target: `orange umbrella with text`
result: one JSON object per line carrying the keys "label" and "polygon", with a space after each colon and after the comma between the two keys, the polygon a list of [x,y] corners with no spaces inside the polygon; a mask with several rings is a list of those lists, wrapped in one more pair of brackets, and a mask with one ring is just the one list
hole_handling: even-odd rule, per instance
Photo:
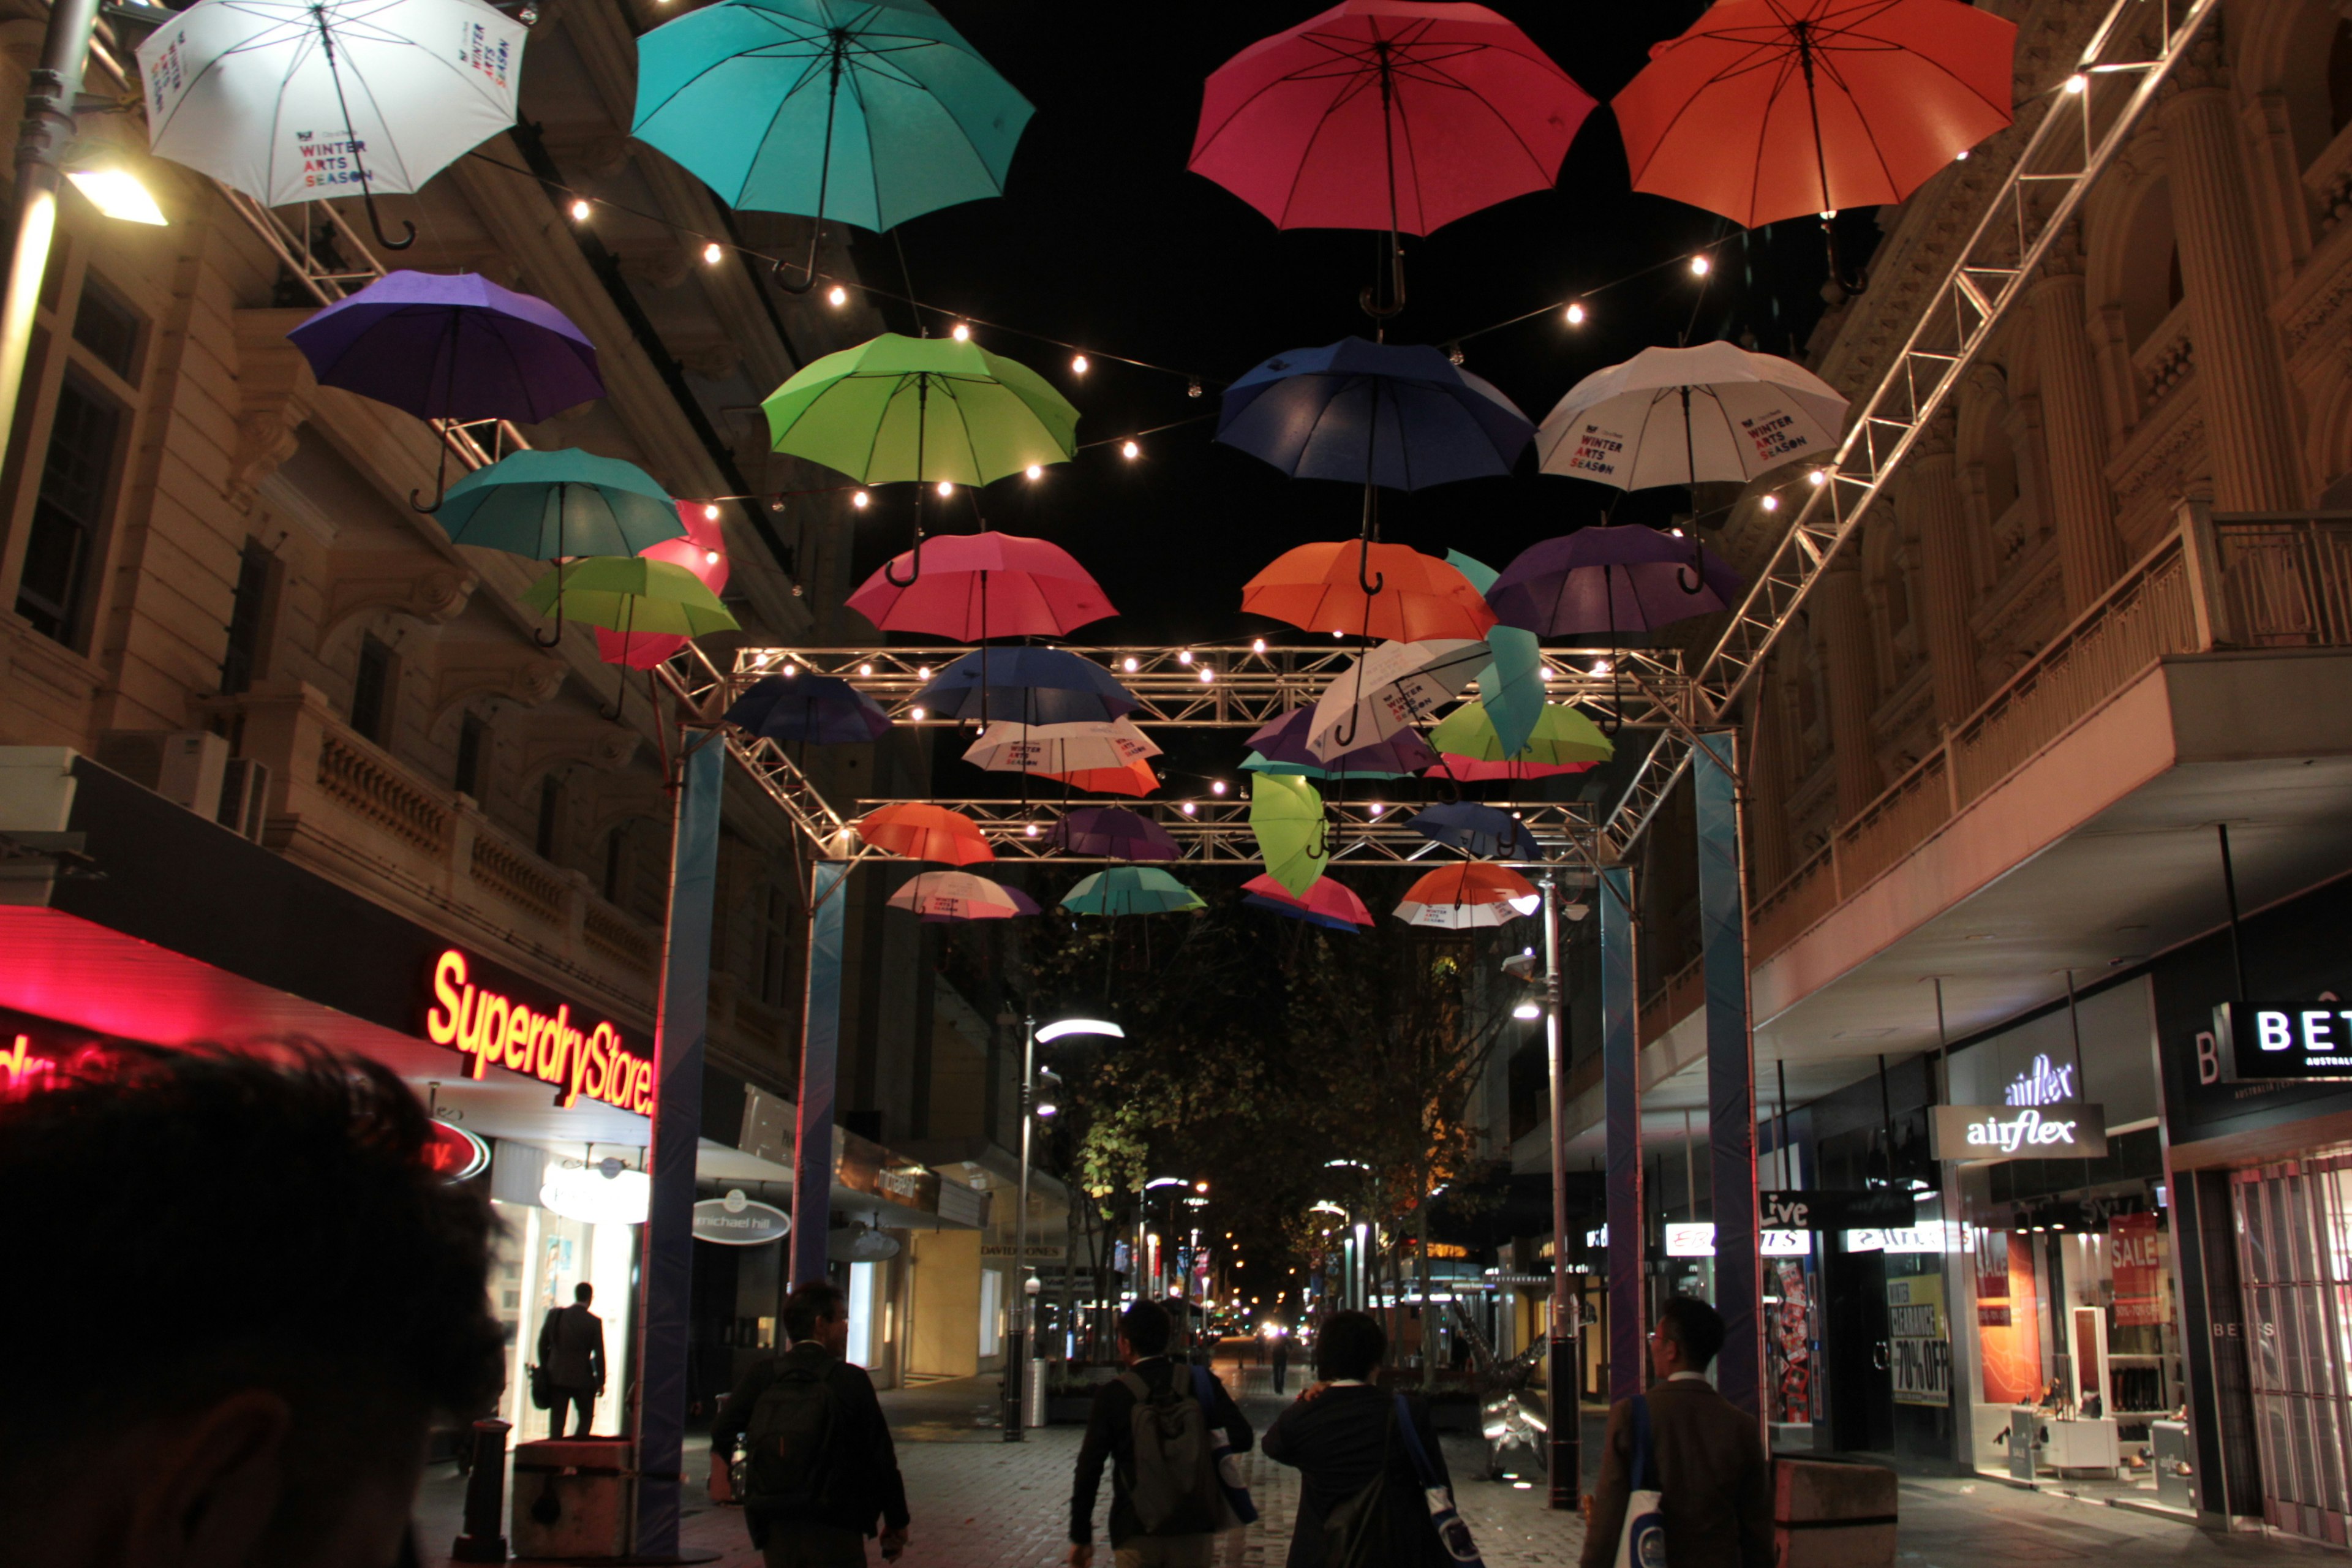
{"label": "orange umbrella with text", "polygon": [[1527,879],[1505,867],[1481,862],[1466,862],[1441,868],[1416,881],[1392,913],[1409,924],[1454,930],[1497,926],[1511,919],[1533,913],[1540,906],[1541,895]]}
{"label": "orange umbrella with text", "polygon": [[879,807],[854,825],[860,837],[873,848],[907,858],[961,865],[993,860],[994,855],[977,825],[963,814],[928,804],[908,803]]}

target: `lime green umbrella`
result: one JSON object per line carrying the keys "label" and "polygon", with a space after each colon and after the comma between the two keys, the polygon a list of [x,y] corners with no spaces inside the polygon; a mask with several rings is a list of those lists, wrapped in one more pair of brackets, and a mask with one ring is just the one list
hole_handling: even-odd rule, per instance
{"label": "lime green umbrella", "polygon": [[1506,750],[1484,703],[1473,700],[1455,710],[1432,731],[1428,739],[1439,752],[1486,762],[1513,762],[1556,765],[1604,762],[1613,755],[1613,743],[1580,710],[1563,704],[1545,704],[1537,717],[1528,744],[1515,752]]}
{"label": "lime green umbrella", "polygon": [[1078,412],[1036,372],[970,342],[887,333],[861,345],[827,355],[803,368],[763,402],[774,449],[821,463],[866,483],[917,480],[982,485],[1037,465],[1064,462],[1074,455]]}
{"label": "lime green umbrella", "polygon": [[585,557],[566,563],[541,577],[521,597],[522,604],[537,612],[579,620],[622,634],[691,636],[740,627],[713,592],[682,564],[640,557]]}
{"label": "lime green umbrella", "polygon": [[1295,898],[1302,898],[1321,876],[1328,854],[1326,824],[1321,795],[1303,776],[1260,773],[1252,782],[1249,820],[1268,873]]}

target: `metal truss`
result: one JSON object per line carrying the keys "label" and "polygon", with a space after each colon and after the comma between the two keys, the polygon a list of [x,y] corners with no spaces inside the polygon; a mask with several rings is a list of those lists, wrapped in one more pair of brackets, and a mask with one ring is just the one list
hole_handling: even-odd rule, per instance
{"label": "metal truss", "polygon": [[[1846,544],[2026,288],[2098,177],[2136,130],[2147,108],[2219,0],[2114,0],[2069,76],[2054,89],[2012,163],[1829,464],[1820,469],[1797,516],[1693,678],[1694,729],[1720,729],[1837,551]],[[1619,857],[1643,832],[1690,759],[1690,736],[1673,729],[1658,737],[1601,828],[1601,840]]]}

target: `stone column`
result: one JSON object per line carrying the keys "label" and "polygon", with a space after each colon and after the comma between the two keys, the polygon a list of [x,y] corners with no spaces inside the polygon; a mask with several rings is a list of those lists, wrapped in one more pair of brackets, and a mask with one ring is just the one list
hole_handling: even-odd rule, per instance
{"label": "stone column", "polygon": [[1907,500],[1916,528],[1922,556],[1919,610],[1923,642],[1928,658],[1938,723],[1948,728],[1963,720],[1981,700],[1978,650],[1969,623],[1972,582],[1967,526],[1948,430],[1939,422],[1915,447],[1909,463]]}
{"label": "stone column", "polygon": [[2104,422],[2087,333],[2084,286],[2080,256],[2070,233],[2055,247],[2032,297],[2052,525],[2057,537],[2066,608],[2071,618],[2119,579],[2126,563],[2114,519],[2112,495],[2106,476]]}
{"label": "stone column", "polygon": [[1827,668],[1832,744],[1834,756],[1838,821],[1848,821],[1882,791],[1884,783],[1876,757],[1872,719],[1876,694],[1857,542],[1851,542],[1822,575],[1813,595]]}
{"label": "stone column", "polygon": [[2222,79],[2218,30],[2210,26],[2172,79],[2179,88],[2163,103],[2159,113],[2186,300],[2189,306],[2194,355],[2217,510],[2287,510],[2302,506],[2304,486],[2281,344],[2268,314],[2264,271],[2235,119]]}

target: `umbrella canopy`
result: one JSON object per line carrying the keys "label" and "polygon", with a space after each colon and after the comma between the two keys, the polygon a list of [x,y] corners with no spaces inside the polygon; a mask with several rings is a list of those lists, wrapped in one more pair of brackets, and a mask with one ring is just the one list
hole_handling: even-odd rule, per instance
{"label": "umbrella canopy", "polygon": [[514,123],[526,26],[480,0],[201,0],[154,31],[138,48],[152,152],[215,178],[270,206],[354,194],[415,192],[449,163]]}
{"label": "umbrella canopy", "polygon": [[1541,895],[1526,879],[1507,868],[1478,862],[1466,862],[1440,868],[1418,879],[1393,913],[1411,924],[1444,929],[1471,929],[1497,926],[1513,918],[1532,913],[1541,905]]}
{"label": "umbrella canopy", "polygon": [[1116,867],[1089,875],[1074,887],[1061,901],[1061,907],[1077,913],[1114,916],[1172,912],[1205,908],[1205,901],[1165,872],[1150,867]]}
{"label": "umbrella canopy", "polygon": [[1034,370],[953,338],[916,339],[887,332],[864,344],[824,356],[795,374],[762,403],[775,450],[814,460],[867,483],[916,480],[982,485],[1037,465],[1065,462],[1075,453],[1077,411]]}
{"label": "umbrella canopy", "polygon": [[1036,776],[1066,784],[1075,788],[1098,794],[1119,795],[1138,797],[1150,794],[1159,788],[1160,782],[1148,762],[1139,761],[1123,768],[1075,770],[1066,773],[1045,773]]}
{"label": "umbrella canopy", "polygon": [[1484,595],[1497,575],[1496,570],[1476,558],[1458,550],[1449,548],[1444,558],[1446,563],[1453,566],[1464,575],[1480,594]]}
{"label": "umbrella canopy", "polygon": [[1834,450],[1844,424],[1848,401],[1824,382],[1790,361],[1717,342],[1689,348],[1652,348],[1583,378],[1547,416],[1537,437],[1540,471],[1597,480],[1628,489],[1713,481],[1744,483],[1798,458]]}
{"label": "umbrella canopy", "polygon": [[635,135],[691,170],[734,208],[832,217],[877,231],[940,207],[1001,194],[1009,162],[1033,109],[931,6],[918,0],[718,0],[640,37]]}
{"label": "umbrella canopy", "polygon": [[976,824],[961,813],[922,803],[903,803],[880,807],[852,825],[861,838],[875,849],[903,858],[960,865],[992,860],[995,855]]}
{"label": "umbrella canopy", "polygon": [[640,633],[688,637],[740,628],[735,619],[710,590],[688,570],[674,563],[635,557],[591,557],[570,561],[541,577],[520,598],[526,607],[630,635]]}
{"label": "umbrella canopy", "polygon": [[1099,585],[1066,551],[1045,540],[984,531],[979,534],[934,537],[921,542],[916,552],[902,553],[868,579],[845,603],[883,630],[914,632],[971,643],[999,636],[1063,636],[1076,627],[1117,613]]}
{"label": "umbrella canopy", "polygon": [[1738,601],[1743,585],[1739,575],[1717,556],[1695,543],[1639,524],[1590,527],[1532,545],[1507,566],[1489,593],[1489,602],[1506,623],[1541,636],[1568,637],[1649,630],[1688,617],[1726,608]]}
{"label": "umbrella canopy", "polygon": [[1320,794],[1302,777],[1285,774],[1260,775],[1251,790],[1249,821],[1269,875],[1294,897],[1303,897],[1320,877],[1328,856],[1328,831]]}
{"label": "umbrella canopy", "polygon": [[1495,622],[1495,612],[1461,573],[1444,562],[1401,545],[1350,541],[1302,544],[1277,557],[1244,585],[1242,609],[1312,631],[1402,640],[1433,637],[1478,637]]}
{"label": "umbrella canopy", "polygon": [[676,503],[651,477],[631,463],[567,448],[520,451],[467,474],[450,486],[436,516],[454,542],[497,549],[542,561],[579,556],[629,556],[660,542],[686,534]]}
{"label": "umbrella canopy", "polygon": [[1009,889],[989,879],[963,872],[919,872],[887,900],[888,907],[909,910],[929,919],[950,921],[1013,918],[1021,914],[1037,912],[1033,900],[1024,911]]}
{"label": "umbrella canopy", "polygon": [[1690,203],[1748,227],[1827,210],[1898,203],[1961,153],[2011,122],[2016,26],[1990,12],[1943,0],[1721,0],[1681,36],[1654,47],[1651,62],[1613,100],[1635,189]]}
{"label": "umbrella canopy", "polygon": [[[1040,907],[1033,898],[1020,889],[1004,886],[999,889],[1010,901],[1012,906],[1011,918],[1035,916],[1042,912]],[[957,917],[941,913],[927,912],[921,915],[922,923],[959,923],[960,920],[971,917]]]}
{"label": "umbrella canopy", "polygon": [[1501,856],[1523,859],[1541,858],[1539,847],[1520,822],[1510,814],[1497,808],[1464,802],[1433,805],[1416,814],[1406,826],[1436,843],[1458,848],[1479,859]]}
{"label": "umbrella canopy", "polygon": [[443,275],[397,269],[310,316],[287,334],[307,360],[320,384],[349,390],[424,418],[464,421],[499,418],[532,424],[604,395],[594,348],[582,330],[543,300],[509,290],[474,273]]}
{"label": "umbrella canopy", "polygon": [[[730,576],[730,563],[714,506],[683,501],[677,503],[677,517],[686,532],[682,537],[658,542],[636,552],[646,559],[669,562],[685,567],[716,595],[722,594]],[[625,635],[598,627],[596,634],[600,656],[606,662],[649,669],[664,662],[679,651],[688,639],[682,637]]]}
{"label": "umbrella canopy", "polygon": [[1459,479],[1505,474],[1531,437],[1533,426],[1502,393],[1482,379],[1458,369],[1443,352],[1426,345],[1390,345],[1351,337],[1324,347],[1293,351],[1267,360],[1237,380],[1223,394],[1215,438],[1269,463],[1291,477],[1342,480],[1410,490]]}
{"label": "umbrella canopy", "polygon": [[725,711],[724,719],[757,735],[782,742],[795,742],[825,744],[870,742],[888,732],[892,721],[878,704],[839,678],[803,672],[790,676],[770,675],[754,683]]}
{"label": "umbrella canopy", "polygon": [[1512,762],[1558,766],[1589,766],[1613,757],[1613,742],[1583,713],[1565,704],[1544,704],[1525,744],[1515,749],[1506,746],[1485,703],[1474,700],[1456,710],[1433,729],[1428,740],[1438,751],[1486,763]]}
{"label": "umbrella canopy", "polygon": [[1046,843],[1067,853],[1133,860],[1171,860],[1181,858],[1181,847],[1163,827],[1135,812],[1120,807],[1077,807],[1066,813],[1046,835]]}
{"label": "umbrella canopy", "polygon": [[1002,721],[993,723],[962,753],[964,761],[985,770],[1053,773],[1097,769],[1120,770],[1161,752],[1160,748],[1126,719],[1033,725]]}
{"label": "umbrella canopy", "polygon": [[1248,739],[1252,751],[1243,766],[1253,773],[1297,775],[1309,778],[1349,777],[1383,779],[1408,776],[1432,765],[1435,755],[1416,731],[1407,729],[1324,761],[1309,749],[1307,738],[1315,715],[1314,709],[1294,709],[1262,727]]}
{"label": "umbrella canopy", "polygon": [[1545,671],[1538,637],[1523,628],[1498,625],[1488,629],[1486,639],[1494,658],[1476,677],[1482,703],[1499,737],[1507,755],[1527,745],[1544,708]]}
{"label": "umbrella canopy", "polygon": [[1209,78],[1189,167],[1230,189],[1281,227],[1373,228],[1421,235],[1495,203],[1552,186],[1568,146],[1594,101],[1513,25],[1485,5],[1402,0],[1348,0],[1300,25],[1249,46]]}
{"label": "umbrella canopy", "polygon": [[1141,704],[1100,666],[1076,655],[1059,650],[1032,647],[984,649],[962,656],[941,669],[913,699],[913,704],[939,716],[986,719],[993,715],[1013,715],[1026,724],[1054,724],[1117,719],[1139,708]]}
{"label": "umbrella canopy", "polygon": [[1438,764],[1425,771],[1425,776],[1447,778],[1457,784],[1535,780],[1581,773],[1591,771],[1598,763],[1587,763],[1554,764],[1518,761],[1488,762],[1455,753],[1441,753]]}
{"label": "umbrella canopy", "polygon": [[1309,752],[1327,760],[1362,745],[1391,737],[1420,721],[1467,687],[1491,656],[1486,643],[1454,638],[1409,643],[1386,642],[1377,646],[1330,683],[1316,704],[1307,737]]}
{"label": "umbrella canopy", "polygon": [[1327,928],[1349,931],[1372,923],[1373,918],[1360,898],[1333,877],[1320,877],[1302,896],[1294,896],[1270,875],[1261,875],[1244,883],[1244,903]]}

